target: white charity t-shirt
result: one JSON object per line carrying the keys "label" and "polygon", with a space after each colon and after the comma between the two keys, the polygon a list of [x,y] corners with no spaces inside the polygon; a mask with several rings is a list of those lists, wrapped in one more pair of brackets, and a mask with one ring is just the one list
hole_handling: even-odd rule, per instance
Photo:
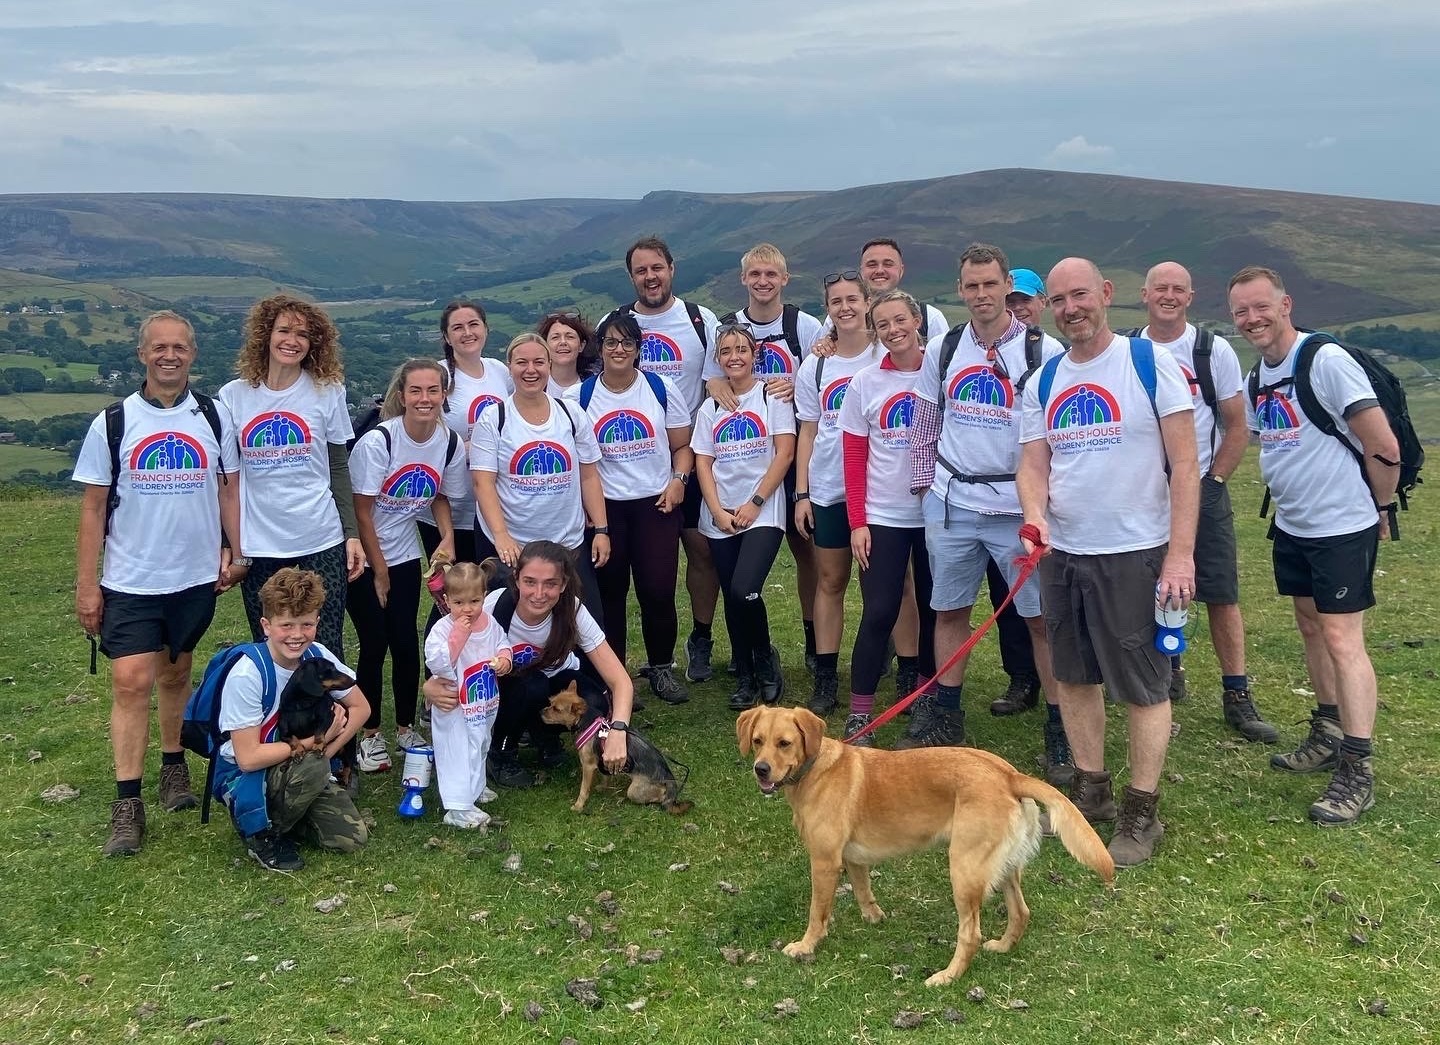
{"label": "white charity t-shirt", "polygon": [[[552,626],[552,614],[547,614],[543,620],[533,626],[523,620],[517,608],[506,631],[514,668],[518,670],[536,663],[541,657]],[[603,630],[592,614],[576,598],[576,627],[578,648],[587,654],[591,653],[606,641]],[[556,667],[542,669],[548,677],[565,670],[576,670],[581,666],[578,656],[573,651]],[[487,595],[484,604],[485,611],[493,617],[496,605],[506,590],[502,588]]]}
{"label": "white charity t-shirt", "polygon": [[699,310],[705,331],[703,344],[690,318],[683,300],[677,297],[666,311],[657,315],[633,314],[643,333],[638,359],[640,368],[670,379],[680,390],[693,412],[698,406],[703,394],[703,373],[707,358],[715,352],[718,321],[713,312],[700,305]]}
{"label": "white charity t-shirt", "polygon": [[[349,462],[353,493],[373,497],[373,521],[382,556],[388,566],[421,558],[421,547],[415,523],[422,512],[438,495],[451,499],[462,497],[470,485],[464,444],[459,442],[451,460],[446,463],[451,433],[444,424],[437,425],[434,433],[425,443],[417,443],[406,434],[402,416],[382,422],[359,438],[352,450]],[[390,448],[387,454],[382,428],[390,433]]]}
{"label": "white charity t-shirt", "polygon": [[[585,521],[580,482],[580,464],[597,464],[601,455],[593,433],[577,403],[547,397],[548,418],[534,426],[522,416],[512,395],[504,404],[504,431],[497,430],[500,410],[485,410],[475,427],[470,448],[470,469],[497,474],[497,490],[509,536],[521,545],[536,539],[552,540],[572,549],[582,545]],[[482,517],[477,520],[483,532],[493,543],[495,536]]]}
{"label": "white charity t-shirt", "polygon": [[663,408],[646,376],[637,370],[628,388],[618,393],[610,390],[600,377],[596,377],[586,414],[600,452],[599,472],[606,497],[615,501],[659,497],[669,483],[672,470],[668,431],[672,429],[689,429],[691,414],[684,398],[672,381],[661,376],[667,399]]}
{"label": "white charity t-shirt", "polygon": [[[943,389],[937,375],[945,335],[932,340],[927,347],[916,390],[919,397],[944,409],[932,491],[952,505],[987,514],[1022,514],[1015,482],[969,483],[955,480],[945,460],[968,475],[1015,474],[1020,462],[1021,403],[1015,389],[1029,369],[1026,354],[1026,327],[1000,346],[995,362],[988,361],[988,352],[976,342],[972,325],[966,325],[945,373]],[[1040,364],[1064,351],[1062,344],[1045,334],[1040,343]],[[1039,367],[1024,383],[1035,380]]]}
{"label": "white charity t-shirt", "polygon": [[878,343],[872,342],[855,357],[832,356],[827,358],[811,355],[802,362],[796,381],[794,405],[798,422],[816,422],[817,428],[809,462],[808,479],[811,503],[824,507],[844,501],[843,451],[838,421],[841,408],[853,376],[885,356]]}
{"label": "white charity t-shirt", "polygon": [[[1212,410],[1205,402],[1198,379],[1193,354],[1198,332],[1193,324],[1187,323],[1180,338],[1172,342],[1153,342],[1158,346],[1169,350],[1179,364],[1192,393],[1200,475],[1208,474],[1213,461],[1212,439],[1216,446],[1224,434],[1217,409]],[[1210,366],[1218,404],[1243,393],[1244,379],[1237,353],[1225,337],[1214,335]],[[1141,330],[1140,336],[1150,338],[1149,325]]]}
{"label": "white charity t-shirt", "polygon": [[[468,448],[476,420],[486,408],[502,401],[513,392],[513,380],[503,360],[484,358],[482,375],[474,378],[458,368],[451,375],[451,388],[447,396],[446,424],[462,438]],[[476,509],[472,487],[467,487],[464,498],[450,500],[454,530],[474,530]],[[419,517],[420,521],[434,525],[433,515],[428,504]],[[441,365],[449,372],[449,364],[442,360]]]}
{"label": "white charity t-shirt", "polygon": [[[775,437],[795,432],[794,412],[791,404],[765,394],[763,382],[756,381],[738,400],[735,411],[724,411],[713,398],[706,398],[696,417],[691,446],[694,452],[713,459],[712,473],[722,507],[737,509],[757,494],[761,480],[775,458]],[[766,499],[752,525],[785,528],[784,486],[783,481]],[[721,539],[736,536],[718,529],[708,503],[702,503],[698,530],[707,537]]]}
{"label": "white charity t-shirt", "polygon": [[874,524],[896,527],[920,527],[924,525],[921,496],[910,494],[909,445],[917,394],[915,390],[921,371],[901,371],[890,366],[888,353],[882,360],[860,371],[852,378],[840,410],[838,422],[841,432],[865,438],[868,442],[865,511],[867,525]]}
{"label": "white charity t-shirt", "polygon": [[[1254,403],[1247,402],[1247,424],[1260,435],[1260,470],[1276,505],[1275,524],[1289,535],[1302,538],[1332,537],[1356,533],[1378,523],[1372,491],[1353,455],[1334,438],[1313,425],[1302,408],[1292,384],[1287,383],[1267,397],[1262,391]],[[1321,406],[1336,420],[1340,432],[1359,448],[1343,416],[1353,404],[1376,400],[1375,393],[1359,364],[1337,345],[1326,344],[1317,350],[1310,372],[1310,383]],[[1301,333],[1279,366],[1260,365],[1259,388],[1291,379],[1305,334]]]}
{"label": "white charity t-shirt", "polygon": [[[752,320],[743,308],[736,313],[736,322],[748,326],[757,343],[757,352],[754,369],[755,375],[762,379],[782,377],[794,380],[799,367],[808,355],[810,347],[825,329],[819,320],[802,310],[798,312],[796,325],[799,344],[799,356],[794,354],[784,336],[783,313],[772,321],[762,324]],[[724,376],[713,350],[706,357],[703,379],[706,383],[712,378]]]}
{"label": "white charity t-shirt", "polygon": [[[268,716],[264,714],[263,705],[264,686],[260,670],[248,656],[241,656],[232,666],[222,688],[218,726],[223,733],[229,734],[241,729],[259,726],[261,742],[279,741],[278,724],[283,693],[295,670],[275,663],[275,702]],[[315,643],[324,659],[339,671],[354,680],[355,674],[321,643]],[[227,738],[220,748],[220,755],[234,760],[233,743]],[[349,694],[350,689],[332,692],[332,699],[338,704]]]}
{"label": "white charity t-shirt", "polygon": [[1047,514],[1052,546],[1068,553],[1089,555],[1110,554],[1158,547],[1169,541],[1170,505],[1163,438],[1157,418],[1192,409],[1191,393],[1178,364],[1166,349],[1155,347],[1156,397],[1153,408],[1132,360],[1128,339],[1116,334],[1108,347],[1095,358],[1079,364],[1069,352],[1060,357],[1047,403],[1040,403],[1041,372],[1036,372],[1024,389],[1021,442],[1047,439],[1051,452]]}
{"label": "white charity t-shirt", "polygon": [[331,548],[343,541],[344,533],[331,488],[328,444],[344,446],[354,436],[343,383],[316,384],[310,372],[302,370],[296,381],[281,391],[238,378],[221,388],[218,397],[229,412],[239,440],[242,550],[244,556],[289,559]]}
{"label": "white charity t-shirt", "polygon": [[452,660],[449,649],[449,639],[455,626],[455,619],[448,614],[439,619],[426,638],[424,647],[425,663],[432,675],[456,683],[462,717],[467,727],[489,729],[498,711],[499,700],[498,677],[490,662],[503,651],[510,649],[509,641],[497,622],[487,614],[484,624],[472,630],[460,652],[458,659]]}
{"label": "white charity t-shirt", "polygon": [[[222,433],[219,441],[193,396],[186,392],[173,408],[158,408],[134,392],[123,401],[124,425],[119,450],[118,502],[104,543],[101,585],[108,590],[132,594],[166,594],[217,581],[219,573],[222,535],[219,505],[219,473],[231,475],[239,471],[238,445],[228,411],[216,403]],[[90,424],[71,478],[86,485],[109,487],[112,475],[104,411]]]}

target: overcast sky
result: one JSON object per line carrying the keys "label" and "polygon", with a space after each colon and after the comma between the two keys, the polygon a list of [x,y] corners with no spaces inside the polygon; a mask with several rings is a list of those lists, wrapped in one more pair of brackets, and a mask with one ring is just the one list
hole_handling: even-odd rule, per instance
{"label": "overcast sky", "polygon": [[710,0],[600,0],[574,3],[396,0],[0,0],[0,192],[179,191],[458,200],[552,197],[637,197],[656,188],[723,192],[840,187],[1017,166],[1089,171],[1440,203],[1435,42],[1440,10],[1435,0],[1113,0],[1085,5],[1059,0],[870,0]]}

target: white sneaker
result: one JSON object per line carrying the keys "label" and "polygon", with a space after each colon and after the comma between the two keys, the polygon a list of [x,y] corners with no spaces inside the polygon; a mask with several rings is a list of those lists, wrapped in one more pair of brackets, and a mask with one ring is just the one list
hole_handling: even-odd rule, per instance
{"label": "white sneaker", "polygon": [[449,810],[444,814],[443,823],[448,826],[463,830],[475,830],[487,827],[491,819],[488,813],[477,808]]}
{"label": "white sneaker", "polygon": [[377,733],[362,738],[358,746],[357,768],[363,773],[376,773],[390,771],[391,761],[383,733]]}
{"label": "white sneaker", "polygon": [[486,804],[498,800],[498,794],[488,786],[483,789],[476,801],[481,804]]}
{"label": "white sneaker", "polygon": [[412,727],[402,727],[397,730],[397,748],[402,749],[410,749],[427,746],[429,742]]}

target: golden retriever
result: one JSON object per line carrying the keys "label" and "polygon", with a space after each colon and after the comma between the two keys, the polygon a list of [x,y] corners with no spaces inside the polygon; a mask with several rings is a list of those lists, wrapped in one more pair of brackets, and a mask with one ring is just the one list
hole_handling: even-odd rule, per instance
{"label": "golden retriever", "polygon": [[1006,952],[1021,939],[1030,917],[1020,886],[1024,865],[1037,853],[1041,838],[1037,801],[1045,805],[1053,828],[1070,854],[1113,887],[1114,863],[1102,842],[1074,805],[1049,783],[1024,775],[995,754],[973,748],[941,747],[892,751],[854,747],[824,735],[825,721],[804,708],[757,707],[742,713],[737,720],[737,739],[741,754],[755,753],[753,771],[763,793],[782,790],[793,811],[793,823],[810,855],[812,888],[808,924],[803,937],[783,948],[790,957],[810,956],[825,936],[842,867],[846,871],[863,918],[873,924],[885,917],[872,892],[869,869],[879,861],[948,842],[950,878],[958,917],[957,945],[949,965],[926,979],[927,987],[949,984],[964,973],[981,944],[980,913],[982,901],[996,888],[1003,890],[1008,914],[1004,936],[984,943],[986,950]]}

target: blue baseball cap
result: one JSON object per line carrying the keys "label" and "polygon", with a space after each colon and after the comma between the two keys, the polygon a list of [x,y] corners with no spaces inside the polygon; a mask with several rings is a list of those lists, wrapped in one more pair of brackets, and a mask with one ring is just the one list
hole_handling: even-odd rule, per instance
{"label": "blue baseball cap", "polygon": [[1018,293],[1033,297],[1045,295],[1045,289],[1043,281],[1037,273],[1027,268],[1017,268],[1009,270],[1013,281],[1013,293]]}

